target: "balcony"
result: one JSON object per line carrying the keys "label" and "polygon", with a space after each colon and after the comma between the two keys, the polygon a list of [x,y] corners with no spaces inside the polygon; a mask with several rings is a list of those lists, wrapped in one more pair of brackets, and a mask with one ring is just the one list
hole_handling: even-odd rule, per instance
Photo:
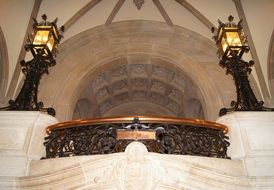
{"label": "balcony", "polygon": [[139,116],[133,117],[118,117],[100,118],[80,120],[76,120],[60,123],[47,127],[46,131],[48,135],[45,139],[46,156],[41,159],[86,155],[105,154],[124,152],[127,145],[134,141],[139,141],[145,145],[149,152],[154,152],[164,154],[190,155],[223,158],[229,158],[227,155],[227,148],[230,144],[226,135],[228,131],[226,126],[212,122],[196,119],[189,119],[165,117],[155,117]]}

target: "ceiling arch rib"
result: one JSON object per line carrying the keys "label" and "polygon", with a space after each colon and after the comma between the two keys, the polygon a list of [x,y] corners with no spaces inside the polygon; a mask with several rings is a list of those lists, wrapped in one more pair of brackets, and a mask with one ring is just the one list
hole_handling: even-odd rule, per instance
{"label": "ceiling arch rib", "polygon": [[[65,30],[66,31],[67,30],[75,23],[86,13],[90,10],[96,5],[102,1],[103,0],[92,0],[82,8],[75,14],[64,24]],[[213,27],[215,27],[203,14],[196,9],[189,3],[185,0],[174,0],[185,8],[194,16],[204,24],[209,30]],[[161,14],[168,26],[173,26],[173,23],[171,19],[159,0],[153,0],[154,5],[155,5]],[[125,1],[126,0],[118,0],[110,14],[107,19],[105,23],[107,26],[112,23],[113,20],[115,16],[116,16],[120,9],[123,5]],[[138,9],[142,9],[140,8],[138,7]]]}
{"label": "ceiling arch rib", "polygon": [[111,23],[113,20],[115,16],[118,12],[122,6],[124,4],[125,0],[118,0],[118,1],[110,14],[105,24],[106,25],[112,24]]}
{"label": "ceiling arch rib", "polygon": [[0,27],[0,100],[3,100],[3,102],[0,102],[1,104],[3,103],[4,105],[4,99],[7,87],[8,79],[9,62],[8,55],[7,47],[4,35],[2,31],[1,26]]}
{"label": "ceiling arch rib", "polygon": [[20,65],[21,60],[25,59],[27,52],[26,54],[25,47],[25,43],[27,40],[28,36],[33,30],[33,18],[37,18],[38,13],[41,5],[42,0],[36,0],[34,2],[31,14],[29,17],[29,19],[25,33],[21,46],[20,52],[15,66],[14,71],[11,77],[12,77],[10,82],[7,94],[7,98],[10,99],[15,95],[16,89],[17,86],[20,81],[19,82],[19,78],[21,71],[21,63]]}
{"label": "ceiling arch rib", "polygon": [[153,0],[153,2],[161,14],[168,26],[169,25],[171,28],[173,25],[173,24],[168,14],[167,13],[159,0]]}
{"label": "ceiling arch rib", "polygon": [[248,22],[243,8],[241,0],[233,0],[233,1],[235,4],[236,9],[240,19],[243,19],[243,23],[242,23],[246,36],[248,36],[248,44],[250,47],[250,52],[251,56],[254,61],[254,64],[256,75],[257,73],[259,85],[264,99],[269,100],[270,98],[269,90],[268,90],[267,86],[262,70],[260,61],[257,53],[251,32],[249,28]]}
{"label": "ceiling arch rib", "polygon": [[271,38],[269,45],[268,56],[268,60],[267,64],[268,70],[268,81],[270,89],[271,95],[271,102],[273,106],[274,104],[274,30],[273,30]]}
{"label": "ceiling arch rib", "polygon": [[209,19],[208,19],[200,12],[196,9],[189,3],[185,0],[174,0],[185,8],[199,20],[200,20],[210,31],[212,27],[216,28],[214,24],[209,21]]}
{"label": "ceiling arch rib", "polygon": [[92,0],[88,3],[76,13],[64,24],[64,30],[66,31],[75,23],[87,12],[93,8],[95,6],[103,0]]}

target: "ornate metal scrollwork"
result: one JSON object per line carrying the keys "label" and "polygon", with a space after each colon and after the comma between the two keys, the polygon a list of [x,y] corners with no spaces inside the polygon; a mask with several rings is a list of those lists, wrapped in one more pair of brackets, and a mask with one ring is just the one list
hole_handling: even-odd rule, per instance
{"label": "ornate metal scrollwork", "polygon": [[23,59],[20,63],[22,67],[22,71],[26,76],[24,83],[16,100],[10,100],[9,102],[9,106],[1,108],[0,109],[1,110],[13,110],[36,111],[44,111],[48,113],[50,115],[55,116],[55,110],[52,108],[44,108],[43,102],[39,101],[38,100],[38,88],[40,81],[41,78],[43,74],[48,74],[48,67],[53,66],[55,65],[55,61],[51,58],[45,57],[43,55],[43,49],[39,50],[38,49],[38,53],[35,58],[27,62],[26,63]]}
{"label": "ornate metal scrollwork", "polygon": [[[147,147],[149,152],[155,152],[165,154],[174,154],[189,155],[213,157],[224,158],[228,158],[226,151],[229,145],[228,138],[223,132],[222,130],[191,125],[176,124],[168,123],[146,123],[146,125],[140,122],[138,118],[135,118],[131,124],[125,123],[115,123],[99,124],[84,126],[80,126],[62,129],[52,130],[48,137],[45,138],[46,156],[43,158],[48,158],[65,157],[83,155],[106,154],[119,152],[123,152],[128,144],[136,140],[143,143]],[[131,132],[144,132],[144,134],[148,131],[153,131],[155,134],[155,138],[142,138],[138,139],[130,138],[117,138],[117,134],[120,130]]]}
{"label": "ornate metal scrollwork", "polygon": [[10,100],[8,106],[0,108],[0,110],[31,111],[42,111],[46,112],[50,115],[55,116],[55,110],[51,107],[45,109],[42,101],[38,101],[38,85],[39,87],[41,77],[45,74],[48,74],[48,68],[53,66],[56,64],[55,59],[57,52],[57,44],[58,46],[62,37],[64,37],[60,33],[65,31],[63,25],[59,30],[57,27],[57,18],[52,22],[47,21],[47,17],[44,13],[42,16],[43,21],[38,23],[36,19],[33,19],[33,29],[34,29],[33,33],[28,36],[27,43],[25,46],[25,51],[31,51],[33,58],[29,61],[21,60],[20,64],[22,67],[22,71],[25,76],[24,83],[19,93],[19,94],[15,100]]}
{"label": "ornate metal scrollwork", "polygon": [[252,70],[250,67],[254,66],[254,61],[250,60],[252,61],[247,62],[241,59],[236,53],[232,51],[232,57],[228,59],[223,58],[220,62],[220,66],[226,69],[226,74],[228,74],[232,75],[235,83],[236,89],[237,97],[236,101],[231,101],[231,108],[222,108],[219,113],[220,116],[224,115],[229,112],[236,111],[274,111],[274,108],[269,108],[264,106],[264,102],[262,101],[258,101],[250,85],[248,78],[248,74],[250,74]]}
{"label": "ornate metal scrollwork", "polygon": [[[251,67],[255,64],[252,60],[248,62],[243,60],[242,57],[243,54],[249,52],[250,48],[247,44],[247,38],[244,34],[242,23],[242,19],[237,24],[233,22],[234,17],[230,15],[228,18],[228,23],[224,23],[218,20],[219,26],[217,32],[213,26],[212,31],[214,34],[213,38],[218,48],[217,54],[219,55],[220,60],[219,65],[226,69],[226,74],[232,75],[236,88],[237,98],[235,102],[235,100],[231,101],[231,108],[223,108],[219,111],[219,115],[221,116],[234,111],[274,111],[274,108],[269,108],[264,106],[264,102],[257,99],[249,83],[248,76],[252,71]],[[229,37],[225,35],[233,33],[234,34]]]}

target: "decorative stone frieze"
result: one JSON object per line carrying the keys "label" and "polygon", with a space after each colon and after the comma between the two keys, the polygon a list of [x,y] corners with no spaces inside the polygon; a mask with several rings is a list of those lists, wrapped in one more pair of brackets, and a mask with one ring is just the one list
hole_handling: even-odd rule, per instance
{"label": "decorative stone frieze", "polygon": [[[234,190],[241,190],[270,189],[274,187],[274,177],[249,177],[245,176],[243,163],[239,160],[232,160],[191,156],[165,155],[147,152],[146,146],[139,142],[134,142],[129,145],[124,153],[120,153],[108,155],[98,155],[73,157],[31,161],[29,166],[28,175],[24,177],[6,180],[5,187],[12,189],[16,187],[18,189],[82,189],[139,190],[171,190],[176,189],[199,190],[221,190],[225,189]],[[3,178],[0,178],[0,184],[4,184]]]}

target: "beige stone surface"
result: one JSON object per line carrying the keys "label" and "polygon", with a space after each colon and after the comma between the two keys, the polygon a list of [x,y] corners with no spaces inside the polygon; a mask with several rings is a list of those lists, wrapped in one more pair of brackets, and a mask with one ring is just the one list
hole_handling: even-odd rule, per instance
{"label": "beige stone surface", "polygon": [[49,125],[57,123],[57,119],[53,117],[41,112],[31,111],[0,111],[0,159],[1,163],[0,168],[0,176],[22,176],[26,175],[28,167],[28,161],[35,159],[39,159],[45,155],[45,149],[43,145],[44,139],[46,135],[45,128]]}
{"label": "beige stone surface", "polygon": [[233,112],[235,113],[228,114],[219,118],[217,122],[227,125],[229,129],[229,134],[231,144],[228,151],[228,155],[233,159],[238,159],[243,160],[245,166],[246,174],[250,176],[274,176],[274,145],[273,141],[274,131],[274,112]]}
{"label": "beige stone surface", "polygon": [[242,161],[238,160],[234,160],[176,155],[166,155],[155,153],[149,153],[144,145],[139,142],[134,142],[129,145],[124,153],[118,153],[106,155],[98,155],[73,157],[31,161],[28,176],[12,179],[17,189],[112,189],[127,190],[178,189],[217,189],[270,189],[274,187],[274,177],[249,177],[244,175],[244,167]]}
{"label": "beige stone surface", "polygon": [[[13,143],[9,148],[8,143],[1,143],[6,151],[1,151],[0,185],[1,189],[124,189],[128,190],[143,189],[193,189],[197,190],[206,189],[220,189],[251,190],[259,189],[267,190],[274,189],[274,179],[273,144],[270,137],[272,137],[273,113],[269,112],[236,112],[219,118],[218,122],[225,124],[229,127],[229,133],[231,146],[229,151],[229,155],[232,159],[224,159],[203,157],[182,155],[168,155],[148,152],[145,146],[139,142],[133,142],[127,147],[125,152],[105,155],[96,155],[71,157],[39,160],[45,154],[43,145],[46,126],[58,121],[54,118],[39,112],[2,112],[0,115],[0,129],[6,129],[2,132],[7,132],[8,125],[20,128],[19,126],[28,126],[28,131],[22,139],[28,142],[25,149],[20,143],[16,147]],[[14,132],[23,132],[20,130],[14,130]],[[9,122],[7,118],[13,118]],[[265,132],[260,133],[260,129]],[[15,149],[18,151],[17,155]]]}

